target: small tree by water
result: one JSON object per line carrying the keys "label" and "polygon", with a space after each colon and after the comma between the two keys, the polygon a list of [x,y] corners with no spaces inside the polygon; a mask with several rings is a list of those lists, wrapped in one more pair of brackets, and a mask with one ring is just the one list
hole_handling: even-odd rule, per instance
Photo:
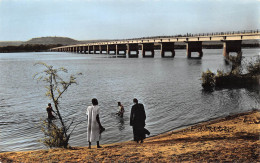
{"label": "small tree by water", "polygon": [[[232,57],[229,58],[231,63],[232,63],[230,72],[224,73],[224,71],[218,70],[216,75],[208,69],[207,71],[202,73],[202,79],[201,77],[202,82],[202,86],[204,90],[213,90],[214,87],[233,87],[231,86],[240,87],[248,87],[248,86],[260,84],[260,57],[252,58],[251,61],[250,61],[246,63],[245,61],[245,66],[241,66],[242,56],[240,55]],[[243,73],[243,72],[247,72],[248,73]]]}
{"label": "small tree by water", "polygon": [[[61,106],[60,108],[59,101],[62,97],[63,93],[65,93],[72,84],[77,84],[76,79],[76,75],[70,75],[70,77],[68,81],[63,80],[63,78],[59,75],[62,73],[68,73],[68,70],[62,67],[57,69],[56,69],[52,66],[42,62],[41,62],[34,64],[36,65],[40,65],[45,67],[45,70],[34,75],[34,80],[35,78],[39,81],[42,81],[46,83],[46,90],[47,88],[46,96],[50,98],[54,104],[54,108],[55,108],[54,112],[57,116],[57,120],[45,120],[42,122],[41,129],[45,136],[41,141],[45,145],[48,147],[60,147],[67,148],[69,147],[69,143],[68,143],[71,135],[75,128],[79,123],[75,125],[73,129],[71,129],[72,126],[74,122],[74,120],[73,120],[68,124],[66,124],[64,119],[60,112]],[[76,74],[81,76],[81,73]]]}
{"label": "small tree by water", "polygon": [[206,90],[212,90],[215,85],[215,74],[208,69],[207,71],[202,73],[202,79],[201,77],[202,83],[202,87]]}

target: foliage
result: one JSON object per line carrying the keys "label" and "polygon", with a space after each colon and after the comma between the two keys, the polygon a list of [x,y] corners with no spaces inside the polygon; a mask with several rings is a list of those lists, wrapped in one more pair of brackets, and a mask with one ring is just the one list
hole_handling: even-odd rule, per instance
{"label": "foliage", "polygon": [[63,129],[62,127],[58,127],[56,124],[51,122],[47,120],[43,120],[45,121],[42,121],[41,129],[45,136],[40,142],[41,142],[46,146],[51,148],[54,147],[61,147],[68,148],[68,142],[66,138],[63,133]]}
{"label": "foliage", "polygon": [[34,52],[47,51],[49,49],[56,47],[63,46],[60,44],[53,44],[49,45],[37,44],[23,44],[19,46],[10,46],[0,47],[0,53],[4,53],[19,52]]}
{"label": "foliage", "polygon": [[223,70],[217,70],[216,78],[217,77],[221,77],[226,75]]}
{"label": "foliage", "polygon": [[232,68],[230,72],[224,73],[224,71],[218,70],[216,75],[209,70],[206,70],[208,71],[202,73],[202,85],[204,89],[213,89],[213,87],[230,87],[234,86],[247,87],[259,83],[260,73],[260,57],[255,58],[257,59],[252,59],[249,63],[245,63],[248,73],[242,73],[245,72],[244,68],[241,64],[242,58],[241,53],[237,55],[239,56],[230,56],[229,59],[231,60],[232,64]]}
{"label": "foliage", "polygon": [[249,74],[256,75],[260,75],[260,56],[258,56],[255,61],[256,62],[251,61],[248,63],[247,70]]}
{"label": "foliage", "polygon": [[241,75],[242,73],[242,68],[241,63],[243,58],[242,56],[242,52],[241,52],[236,55],[238,56],[229,56],[229,61],[231,61],[232,65],[230,75]]}
{"label": "foliage", "polygon": [[208,69],[207,71],[202,73],[202,79],[201,77],[202,83],[202,85],[205,90],[212,90],[214,88],[215,84],[215,74]]}
{"label": "foliage", "polygon": [[[59,100],[62,96],[64,92],[66,92],[69,87],[73,84],[77,84],[75,75],[70,75],[69,81],[65,81],[61,78],[59,74],[62,72],[64,73],[68,73],[68,70],[62,67],[57,69],[53,68],[53,66],[50,66],[45,63],[41,62],[34,64],[37,65],[41,65],[47,68],[43,71],[34,75],[34,78],[37,78],[38,81],[43,81],[48,84],[47,85],[46,87],[47,91],[45,95],[51,99],[53,101],[55,109],[55,112],[58,117],[59,122],[55,120],[55,122],[51,120],[48,121],[48,126],[46,129],[46,122],[43,122],[42,130],[45,135],[45,139],[44,139],[43,143],[49,147],[62,147],[67,148],[70,137],[70,136],[75,128],[78,124],[73,128],[71,132],[69,132],[70,127],[71,127],[74,122],[73,119],[69,125],[65,124],[61,114],[60,111]],[[76,74],[81,76],[81,73]]]}

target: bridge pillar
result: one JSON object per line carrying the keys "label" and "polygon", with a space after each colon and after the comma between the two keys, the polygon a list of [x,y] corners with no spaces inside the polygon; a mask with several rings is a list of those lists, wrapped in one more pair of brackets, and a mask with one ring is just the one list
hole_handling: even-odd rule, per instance
{"label": "bridge pillar", "polygon": [[225,59],[229,59],[229,53],[231,52],[235,52],[238,54],[236,55],[241,55],[242,58],[242,49],[241,51],[242,44],[242,40],[235,40],[233,41],[224,41],[223,44],[223,55]]}
{"label": "bridge pillar", "polygon": [[[142,54],[143,58],[153,58],[154,56],[154,44],[152,43],[143,43],[142,46]],[[146,55],[146,51],[150,51],[151,53],[151,55]]]}
{"label": "bridge pillar", "polygon": [[110,54],[110,51],[114,51],[115,55],[116,53],[116,45],[112,44],[111,45],[107,45],[107,54]]}
{"label": "bridge pillar", "polygon": [[80,49],[80,53],[84,53],[84,46],[81,46]]}
{"label": "bridge pillar", "polygon": [[101,51],[99,49],[99,45],[94,45],[93,48],[94,54],[97,54],[97,51]]}
{"label": "bridge pillar", "polygon": [[86,46],[83,46],[83,53],[86,54]]}
{"label": "bridge pillar", "polygon": [[92,53],[92,51],[94,51],[94,50],[93,46],[89,46],[89,50],[88,48],[89,54],[92,54],[95,52]]}
{"label": "bridge pillar", "polygon": [[99,45],[100,53],[101,54],[103,54],[103,51],[106,51],[107,53],[107,45]]}
{"label": "bridge pillar", "polygon": [[[116,47],[116,55],[122,55],[126,56],[126,52],[127,48],[126,44],[117,44]],[[123,54],[120,54],[120,51],[123,51]]]}
{"label": "bridge pillar", "polygon": [[85,52],[85,46],[81,46],[81,53],[84,54]]}
{"label": "bridge pillar", "polygon": [[166,43],[161,43],[161,57],[163,58],[167,57],[165,56],[165,52],[170,52],[173,54],[170,56],[168,56],[173,58],[175,55],[174,46],[174,42],[164,42]]}
{"label": "bridge pillar", "polygon": [[187,58],[192,58],[191,55],[192,52],[198,52],[199,54],[197,58],[201,59],[203,57],[202,46],[202,42],[200,41],[196,41],[198,42],[186,42]]}
{"label": "bridge pillar", "polygon": [[[139,51],[139,47],[137,43],[135,44],[127,44],[127,52],[128,58],[138,58]],[[135,51],[137,53],[135,54],[131,54],[131,51]]]}
{"label": "bridge pillar", "polygon": [[89,51],[89,46],[86,46],[86,54],[90,54]]}
{"label": "bridge pillar", "polygon": [[79,48],[78,45],[75,49],[77,50],[74,52],[78,53],[79,52]]}
{"label": "bridge pillar", "polygon": [[92,54],[96,54],[95,47],[96,46],[92,45]]}

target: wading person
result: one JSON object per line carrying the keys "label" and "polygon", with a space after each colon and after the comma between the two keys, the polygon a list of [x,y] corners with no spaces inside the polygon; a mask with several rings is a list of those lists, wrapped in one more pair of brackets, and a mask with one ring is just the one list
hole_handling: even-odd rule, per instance
{"label": "wading person", "polygon": [[52,112],[55,113],[52,108],[51,103],[48,103],[48,107],[46,109],[48,116],[48,121],[50,121],[54,119],[56,119],[54,115],[53,116]]}
{"label": "wading person", "polygon": [[134,142],[135,140],[138,144],[140,140],[141,144],[145,138],[145,134],[146,134],[144,129],[145,125],[146,116],[143,104],[139,104],[137,99],[135,97],[133,100],[134,104],[131,109],[130,120],[130,126],[134,127],[133,128]]}
{"label": "wading person", "polygon": [[101,133],[105,130],[101,124],[99,116],[100,112],[100,109],[98,105],[98,100],[95,98],[93,98],[92,101],[92,106],[88,106],[86,114],[87,114],[88,118],[88,132],[87,139],[89,143],[89,149],[91,149],[91,142],[97,142],[97,148],[101,148],[101,146],[99,144],[100,139],[101,135]]}
{"label": "wading person", "polygon": [[120,103],[122,102],[118,102],[118,111],[117,115],[121,117],[123,117],[124,112],[124,108],[122,104]]}

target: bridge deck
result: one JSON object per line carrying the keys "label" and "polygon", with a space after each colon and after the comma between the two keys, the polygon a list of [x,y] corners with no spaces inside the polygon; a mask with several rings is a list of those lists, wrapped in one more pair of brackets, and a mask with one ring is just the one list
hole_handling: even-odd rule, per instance
{"label": "bridge deck", "polygon": [[246,40],[260,40],[260,31],[257,31],[257,33],[244,33],[236,34],[219,35],[195,36],[179,37],[175,37],[151,38],[147,39],[143,38],[135,39],[128,39],[112,41],[105,41],[93,43],[81,44],[71,45],[54,48],[52,48],[53,50],[61,48],[74,47],[86,46],[103,45],[123,44],[134,44],[155,43],[174,42],[186,42],[205,41],[209,42],[214,41],[219,41]]}

